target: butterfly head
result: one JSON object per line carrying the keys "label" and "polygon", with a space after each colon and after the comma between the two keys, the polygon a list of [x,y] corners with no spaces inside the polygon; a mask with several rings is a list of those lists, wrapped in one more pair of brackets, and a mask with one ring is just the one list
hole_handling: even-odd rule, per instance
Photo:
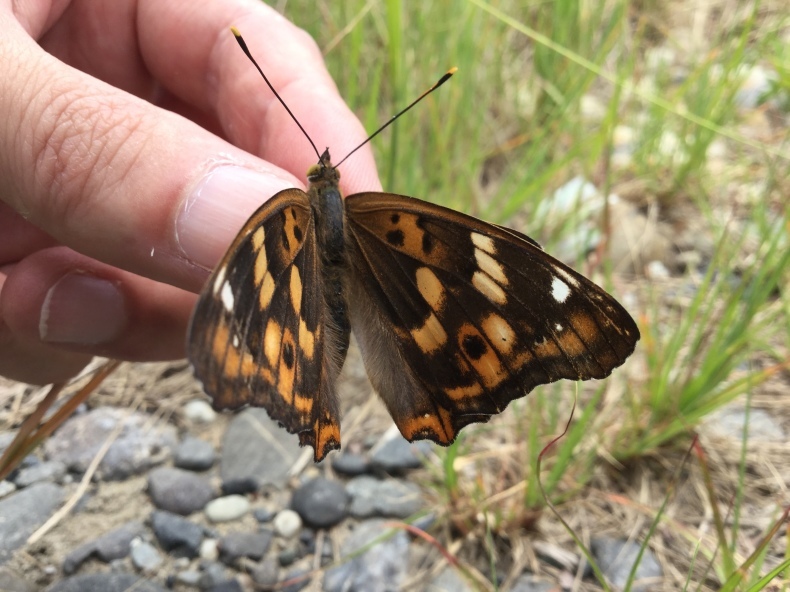
{"label": "butterfly head", "polygon": [[328,184],[337,185],[340,177],[340,172],[332,165],[328,147],[320,157],[318,163],[309,168],[307,174],[307,178],[311,185],[323,185]]}

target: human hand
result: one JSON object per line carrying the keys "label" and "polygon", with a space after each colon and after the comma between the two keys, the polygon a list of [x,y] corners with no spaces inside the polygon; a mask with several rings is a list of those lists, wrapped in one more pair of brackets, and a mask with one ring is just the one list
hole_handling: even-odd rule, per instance
{"label": "human hand", "polygon": [[[206,0],[197,4],[183,0],[73,0],[69,2],[32,1],[4,3],[0,10],[0,62],[5,68],[0,81],[0,233],[0,375],[35,384],[63,381],[77,373],[95,355],[131,360],[159,360],[183,357],[186,329],[196,293],[248,216],[279,189],[302,185],[306,170],[317,160],[313,150],[238,47],[228,27],[237,26],[272,83],[320,149],[328,145],[339,158],[366,138],[364,130],[340,97],[312,39],[259,0]],[[371,152],[365,147],[343,166],[341,187],[345,193],[380,189]]]}

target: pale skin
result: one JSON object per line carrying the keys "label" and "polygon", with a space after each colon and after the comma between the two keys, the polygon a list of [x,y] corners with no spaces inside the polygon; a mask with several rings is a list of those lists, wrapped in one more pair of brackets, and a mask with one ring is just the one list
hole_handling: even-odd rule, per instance
{"label": "pale skin", "polygon": [[[0,65],[0,219],[0,376],[37,384],[66,381],[97,355],[128,360],[163,360],[183,357],[187,324],[198,292],[246,218],[277,190],[305,185],[305,173],[318,157],[238,47],[228,27],[238,27],[264,71],[320,149],[329,146],[336,161],[367,137],[365,131],[341,98],[313,39],[259,0],[0,0]],[[341,167],[343,193],[381,190],[371,152],[366,146]]]}

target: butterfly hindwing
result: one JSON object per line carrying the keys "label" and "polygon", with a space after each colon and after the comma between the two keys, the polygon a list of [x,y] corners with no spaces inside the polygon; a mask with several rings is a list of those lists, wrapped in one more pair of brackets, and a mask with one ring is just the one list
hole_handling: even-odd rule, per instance
{"label": "butterfly hindwing", "polygon": [[265,407],[270,416],[292,433],[299,433],[301,444],[309,444],[325,452],[339,446],[339,414],[335,386],[337,361],[326,362],[327,349],[333,346],[333,334],[326,336],[327,322],[314,220],[307,193],[290,188],[275,195],[250,218],[211,277],[198,301],[191,325],[188,353],[196,374],[218,410],[248,405]]}
{"label": "butterfly hindwing", "polygon": [[346,199],[350,256],[349,305],[352,327],[359,342],[368,374],[407,439],[426,438],[448,445],[466,423],[484,421],[538,385],[562,379],[604,378],[630,355],[640,334],[629,314],[601,288],[543,252],[532,238],[414,198],[382,193],[362,193]]}

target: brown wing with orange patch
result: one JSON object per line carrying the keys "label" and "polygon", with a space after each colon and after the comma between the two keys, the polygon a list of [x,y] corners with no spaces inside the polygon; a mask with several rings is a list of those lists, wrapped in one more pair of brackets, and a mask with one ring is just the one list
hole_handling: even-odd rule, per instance
{"label": "brown wing with orange patch", "polygon": [[290,432],[299,434],[301,444],[315,446],[317,461],[340,444],[338,403],[335,390],[336,362],[325,360],[325,353],[333,344],[326,341],[326,319],[314,221],[307,194],[297,189],[289,189],[276,194],[249,219],[204,288],[193,314],[188,340],[188,355],[198,378],[217,409],[236,408],[246,405],[263,407]]}
{"label": "brown wing with orange patch", "polygon": [[562,379],[605,378],[632,353],[640,334],[631,316],[615,299],[598,286],[542,251],[536,242],[520,234],[420,200],[391,194],[366,193],[349,196],[346,201],[351,263],[349,301],[352,328],[360,345],[368,373],[404,436],[409,440],[427,438],[447,446],[465,424],[485,421],[536,386]]}

